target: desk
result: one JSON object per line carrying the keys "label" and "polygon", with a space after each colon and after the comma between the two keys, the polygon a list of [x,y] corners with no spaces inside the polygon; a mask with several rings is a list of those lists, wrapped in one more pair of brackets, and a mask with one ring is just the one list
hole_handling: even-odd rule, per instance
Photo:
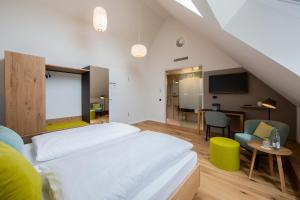
{"label": "desk", "polygon": [[[221,112],[225,113],[228,116],[235,116],[239,117],[240,127],[240,132],[244,132],[244,126],[245,116],[245,112],[239,111],[233,111],[222,110],[218,111]],[[211,109],[203,109],[198,111],[198,119],[197,130],[200,135],[201,123],[202,120],[202,125],[204,125],[205,121],[204,115],[206,111],[214,111]]]}

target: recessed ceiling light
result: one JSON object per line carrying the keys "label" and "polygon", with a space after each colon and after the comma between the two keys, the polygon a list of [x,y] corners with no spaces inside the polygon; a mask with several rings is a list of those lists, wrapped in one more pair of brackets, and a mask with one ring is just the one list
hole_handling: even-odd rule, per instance
{"label": "recessed ceiling light", "polygon": [[182,5],[188,9],[201,17],[203,17],[201,13],[199,11],[195,5],[192,0],[175,0],[176,2]]}

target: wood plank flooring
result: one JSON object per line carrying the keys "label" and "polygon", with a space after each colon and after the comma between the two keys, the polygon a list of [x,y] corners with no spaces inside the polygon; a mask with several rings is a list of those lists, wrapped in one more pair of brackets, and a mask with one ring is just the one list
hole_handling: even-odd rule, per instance
{"label": "wood plank flooring", "polygon": [[[241,169],[237,172],[229,172],[218,169],[209,162],[209,142],[205,141],[204,135],[196,133],[195,129],[186,128],[150,121],[146,121],[135,124],[138,127],[144,130],[149,130],[156,131],[172,135],[179,138],[189,141],[194,144],[194,149],[198,154],[201,170],[201,183],[197,194],[193,200],[254,200],[281,200],[300,199],[298,189],[291,184],[290,177],[286,176],[286,181],[287,193],[282,193],[280,190],[280,181],[277,173],[272,178],[269,174],[267,162],[262,162],[268,159],[262,159],[258,172],[256,169],[253,175],[253,180],[248,180],[248,174],[251,156],[251,154],[245,151],[241,150]],[[277,171],[277,167],[273,170]]]}

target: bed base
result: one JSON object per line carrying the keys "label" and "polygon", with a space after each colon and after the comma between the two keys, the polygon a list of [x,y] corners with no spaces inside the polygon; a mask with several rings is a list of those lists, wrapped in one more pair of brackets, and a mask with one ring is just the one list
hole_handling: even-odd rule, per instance
{"label": "bed base", "polygon": [[169,199],[170,200],[192,200],[197,192],[199,187],[200,187],[200,166],[199,161],[196,166],[194,168],[181,184]]}

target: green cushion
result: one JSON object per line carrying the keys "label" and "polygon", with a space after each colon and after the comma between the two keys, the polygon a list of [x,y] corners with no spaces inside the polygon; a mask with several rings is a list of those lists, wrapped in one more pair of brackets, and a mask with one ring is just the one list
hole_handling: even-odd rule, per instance
{"label": "green cushion", "polygon": [[22,152],[24,145],[24,143],[22,139],[17,133],[10,129],[3,126],[0,126],[0,142],[3,142],[9,145],[15,149],[20,152]]}
{"label": "green cushion", "polygon": [[215,137],[210,139],[210,162],[217,167],[224,170],[229,171],[236,171],[240,169],[240,150],[239,152],[240,145],[239,143],[231,139],[222,137]]}
{"label": "green cushion", "polygon": [[13,148],[6,144],[0,141],[0,199],[7,200],[38,200],[42,200],[42,181],[41,177],[38,173],[24,157],[17,151]]}
{"label": "green cushion", "polygon": [[260,122],[256,129],[255,130],[253,134],[254,135],[263,139],[268,138],[269,138],[274,128],[274,127],[267,124],[263,122]]}

